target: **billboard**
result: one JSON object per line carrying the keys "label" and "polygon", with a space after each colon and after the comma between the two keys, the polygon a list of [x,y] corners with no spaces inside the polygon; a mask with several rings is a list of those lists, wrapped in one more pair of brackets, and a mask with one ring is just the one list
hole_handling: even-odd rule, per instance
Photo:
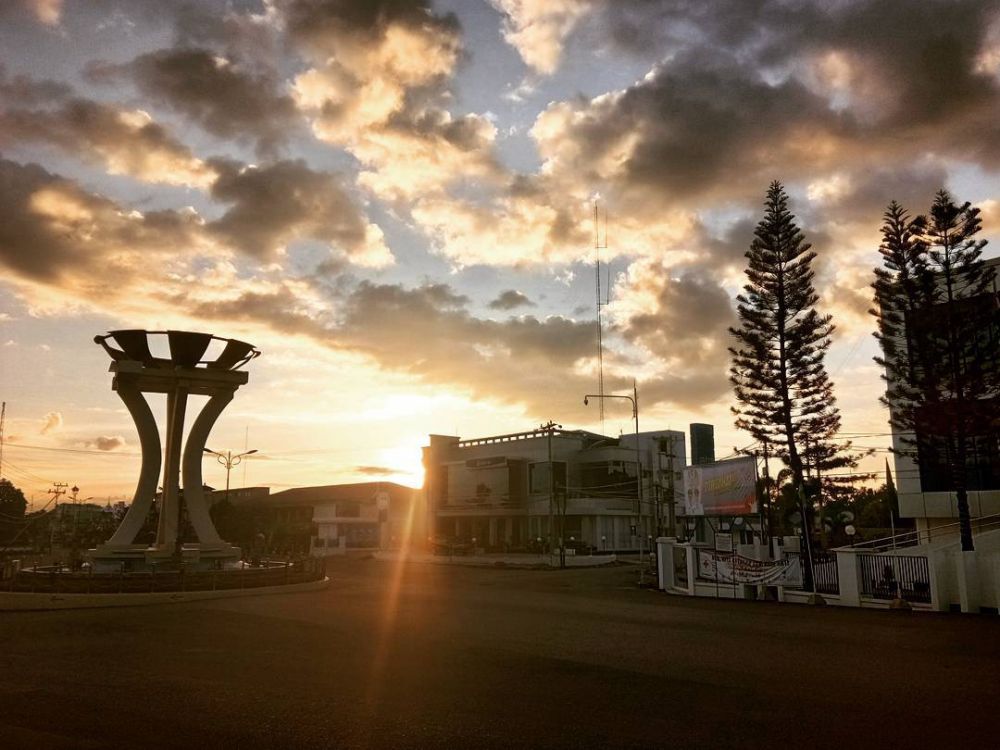
{"label": "billboard", "polygon": [[758,513],[756,486],[756,461],[754,457],[748,456],[718,462],[687,467],[684,471],[685,496],[684,507],[686,516],[740,516]]}

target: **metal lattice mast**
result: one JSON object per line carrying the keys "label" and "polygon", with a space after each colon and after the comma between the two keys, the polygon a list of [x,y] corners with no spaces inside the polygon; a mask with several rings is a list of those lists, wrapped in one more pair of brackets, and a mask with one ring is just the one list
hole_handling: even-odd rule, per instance
{"label": "metal lattice mast", "polygon": [[[608,303],[602,295],[601,274],[600,251],[607,248],[607,216],[605,210],[605,228],[603,241],[601,240],[599,207],[596,200],[593,206],[596,293],[596,312],[598,355],[597,359],[598,367],[598,394],[603,398],[599,398],[599,415],[601,422],[601,432],[604,433],[605,429],[604,390],[603,362],[603,322],[602,307]],[[608,285],[610,287],[610,275]]]}

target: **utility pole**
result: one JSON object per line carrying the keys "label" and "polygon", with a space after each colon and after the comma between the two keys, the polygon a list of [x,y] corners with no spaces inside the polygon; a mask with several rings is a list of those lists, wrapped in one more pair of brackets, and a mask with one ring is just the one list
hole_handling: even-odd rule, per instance
{"label": "utility pole", "polygon": [[[553,537],[553,507],[557,499],[555,491],[555,479],[552,440],[553,430],[562,426],[551,420],[545,424],[541,425],[541,429],[545,430],[547,435],[547,443],[549,478],[549,546],[551,555],[551,545]],[[565,568],[565,552],[563,539],[565,504],[564,498],[560,515],[560,526],[558,539],[560,555],[560,568]]]}
{"label": "utility pole", "polygon": [[58,498],[62,495],[66,494],[67,483],[55,482],[54,481],[52,489],[48,490],[47,493],[52,495],[55,502],[55,508],[58,508]]}
{"label": "utility pole", "polygon": [[663,515],[662,506],[664,493],[663,482],[663,468],[662,464],[663,452],[662,442],[658,447],[657,454],[657,466],[656,481],[652,485],[654,497],[654,511],[655,519],[654,521],[657,538],[662,535],[662,519]]}
{"label": "utility pole", "polygon": [[552,447],[552,440],[551,427],[547,432],[548,454],[549,476],[549,507],[547,535],[548,539],[549,559],[551,564],[551,556],[553,536],[553,514],[554,492],[554,477]]}
{"label": "utility pole", "polygon": [[769,545],[772,537],[772,506],[771,483],[769,471],[769,451],[768,449],[769,443],[766,437],[762,440],[763,446],[763,452],[765,484],[766,511],[767,537]]}
{"label": "utility pole", "polygon": [[56,511],[58,508],[58,500],[60,496],[66,494],[67,483],[54,482],[52,488],[46,492],[53,496],[54,506],[50,523],[50,551],[53,549],[56,530],[56,526],[58,519],[58,515]]}
{"label": "utility pole", "polygon": [[676,499],[674,458],[675,460],[674,443],[673,438],[669,438],[670,448],[668,455],[668,498],[667,502],[668,516],[668,536],[676,537],[676,512],[675,503]]}

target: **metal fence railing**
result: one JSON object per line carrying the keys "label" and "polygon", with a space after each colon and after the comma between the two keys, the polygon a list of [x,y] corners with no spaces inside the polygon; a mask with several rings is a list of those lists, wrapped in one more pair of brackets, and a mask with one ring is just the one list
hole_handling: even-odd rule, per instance
{"label": "metal fence railing", "polygon": [[[957,522],[928,528],[903,532],[891,536],[868,540],[851,545],[856,549],[877,552],[891,550],[946,540],[950,537],[957,538],[961,525]],[[977,534],[1000,529],[1000,514],[993,514],[972,519],[973,531]]]}
{"label": "metal fence railing", "polygon": [[840,593],[838,564],[836,554],[824,552],[818,552],[813,555],[813,563],[812,572],[815,592],[821,594],[836,595]]}
{"label": "metal fence railing", "polygon": [[86,571],[73,572],[59,566],[52,566],[46,569],[17,570],[7,566],[0,581],[0,591],[38,593],[79,594],[104,593],[143,593],[227,590],[284,585],[322,580],[325,576],[325,558],[307,558],[282,564],[212,571],[190,571],[183,569],[156,571],[105,573]]}
{"label": "metal fence railing", "polygon": [[899,597],[911,602],[931,603],[931,589],[928,557],[917,556],[882,554],[858,554],[861,582],[861,595],[867,597],[886,600],[895,599],[898,593]]}

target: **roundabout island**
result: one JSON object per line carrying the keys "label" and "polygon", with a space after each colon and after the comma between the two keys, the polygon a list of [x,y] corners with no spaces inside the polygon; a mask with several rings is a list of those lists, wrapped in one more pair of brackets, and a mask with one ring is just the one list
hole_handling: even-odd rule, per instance
{"label": "roundabout island", "polygon": [[[249,566],[241,560],[241,550],[220,537],[212,521],[202,482],[202,460],[211,429],[240,386],[248,383],[248,373],[242,368],[261,354],[252,344],[199,332],[129,329],[112,331],[93,339],[111,356],[112,388],[125,404],[137,428],[141,450],[141,469],[132,502],[119,527],[106,542],[87,552],[88,570],[77,573],[58,566],[21,569],[16,560],[5,568],[0,587],[0,609],[43,609],[130,605],[315,589],[326,584],[324,560],[272,560]],[[150,393],[167,395],[163,445],[155,417],[145,396]],[[158,515],[155,538],[149,545],[136,542],[156,500]],[[189,396],[208,397],[183,440]],[[182,507],[198,541],[181,541]],[[152,352],[166,350],[168,356],[156,356]]]}

